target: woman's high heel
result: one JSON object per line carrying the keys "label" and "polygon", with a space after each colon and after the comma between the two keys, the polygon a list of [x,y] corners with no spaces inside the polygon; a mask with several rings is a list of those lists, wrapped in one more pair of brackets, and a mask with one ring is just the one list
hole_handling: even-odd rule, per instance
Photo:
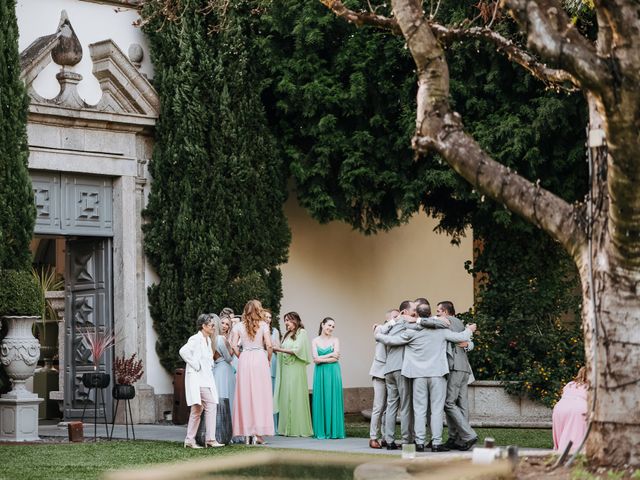
{"label": "woman's high heel", "polygon": [[194,442],[189,442],[185,440],[184,444],[184,448],[200,449],[204,448],[203,447]]}

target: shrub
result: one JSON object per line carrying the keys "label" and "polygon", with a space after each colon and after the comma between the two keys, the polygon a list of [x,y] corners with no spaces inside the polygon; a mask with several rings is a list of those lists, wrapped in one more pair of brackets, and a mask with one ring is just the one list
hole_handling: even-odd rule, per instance
{"label": "shrub", "polygon": [[7,270],[0,270],[0,316],[7,315],[15,315],[36,316],[41,315],[44,308],[44,302],[40,292],[40,288],[30,272],[25,271]]}

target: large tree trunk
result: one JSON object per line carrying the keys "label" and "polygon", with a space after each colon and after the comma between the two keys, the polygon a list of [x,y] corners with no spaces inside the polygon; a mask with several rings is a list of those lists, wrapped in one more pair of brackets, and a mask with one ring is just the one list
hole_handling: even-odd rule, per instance
{"label": "large tree trunk", "polygon": [[582,318],[585,337],[586,358],[591,382],[589,405],[592,424],[586,447],[586,453],[592,465],[640,465],[640,271],[636,268],[621,264],[620,256],[608,253],[615,249],[609,234],[609,196],[610,184],[607,177],[609,159],[605,138],[603,117],[599,113],[600,105],[593,96],[587,95],[590,118],[589,149],[591,164],[591,190],[585,212],[591,235],[582,259],[578,261],[582,284],[583,300]]}

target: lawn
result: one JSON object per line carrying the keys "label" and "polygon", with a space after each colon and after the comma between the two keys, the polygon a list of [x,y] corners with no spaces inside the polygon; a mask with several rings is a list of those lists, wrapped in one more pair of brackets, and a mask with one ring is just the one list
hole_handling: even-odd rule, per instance
{"label": "lawn", "polygon": [[[479,437],[481,444],[485,438],[490,437],[495,439],[496,445],[502,446],[511,445],[516,445],[522,448],[544,448],[549,449],[553,448],[553,443],[551,429],[527,429],[505,428],[476,428],[475,430]],[[354,437],[369,438],[369,422],[359,414],[349,414],[345,416],[347,436]],[[447,429],[445,427],[443,440],[445,441],[448,437]],[[396,432],[396,438],[400,438],[398,425]]]}
{"label": "lawn", "polygon": [[[182,448],[175,442],[145,441],[101,441],[77,444],[55,443],[16,445],[0,444],[0,480],[91,480],[100,478],[101,474],[108,470],[134,467],[144,465],[214,457],[227,457],[235,455],[245,455],[256,448],[241,445],[220,449],[194,450]],[[517,445],[522,448],[552,448],[551,430],[545,429],[523,429],[483,428],[476,430],[481,440],[489,436],[493,437],[498,445]],[[369,424],[361,415],[346,415],[346,429],[348,437],[368,438]],[[332,479],[351,478],[352,469],[337,469],[331,476]],[[263,468],[249,471],[252,480],[256,480],[262,476],[270,477]],[[314,455],[331,455],[323,452],[314,452]],[[279,472],[283,477],[287,477],[284,470]]]}
{"label": "lawn", "polygon": [[[105,471],[162,463],[170,463],[194,459],[225,458],[237,456],[239,460],[246,460],[248,452],[272,452],[292,456],[303,452],[299,450],[264,449],[239,445],[218,449],[184,449],[177,442],[147,441],[103,441],[74,444],[66,443],[53,443],[18,445],[0,444],[0,480],[98,480]],[[323,465],[322,456],[331,457],[335,453],[315,451],[311,453],[321,465],[315,466],[308,462],[302,472],[300,466],[290,465],[268,466],[245,468],[233,472],[235,477],[257,480],[264,478],[330,478],[334,480],[346,480],[352,478],[354,465]],[[219,476],[211,476],[206,478],[227,478],[230,471]],[[371,458],[364,455],[353,455],[353,457]]]}

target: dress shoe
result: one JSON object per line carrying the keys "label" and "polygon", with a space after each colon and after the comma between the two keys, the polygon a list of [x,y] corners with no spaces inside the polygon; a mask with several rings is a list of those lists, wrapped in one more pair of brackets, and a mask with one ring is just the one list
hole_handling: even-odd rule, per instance
{"label": "dress shoe", "polygon": [[200,449],[204,448],[194,442],[190,442],[186,441],[184,443],[184,448]]}
{"label": "dress shoe", "polygon": [[424,452],[425,450],[425,445],[423,444],[416,444],[416,452]]}
{"label": "dress shoe", "polygon": [[380,444],[382,448],[383,447],[386,448],[387,446],[387,442],[385,440],[381,440]]}
{"label": "dress shoe", "polygon": [[377,439],[370,439],[369,443],[369,447],[373,449],[381,449],[382,447],[382,446],[378,441]]}
{"label": "dress shoe", "polygon": [[461,451],[466,451],[470,450],[477,441],[479,439],[476,437],[466,442],[458,443],[457,443],[454,448]]}
{"label": "dress shoe", "polygon": [[444,444],[447,448],[452,449],[457,449],[456,442],[456,441],[450,438]]}
{"label": "dress shoe", "polygon": [[399,448],[399,447],[393,440],[392,442],[387,444],[387,450],[398,450]]}
{"label": "dress shoe", "polygon": [[212,440],[214,441],[209,441],[205,444],[207,448],[215,448],[224,447],[225,445],[221,443],[217,442],[217,440]]}
{"label": "dress shoe", "polygon": [[433,445],[431,449],[432,452],[445,452],[450,451],[450,449],[444,445],[440,444],[441,445]]}

